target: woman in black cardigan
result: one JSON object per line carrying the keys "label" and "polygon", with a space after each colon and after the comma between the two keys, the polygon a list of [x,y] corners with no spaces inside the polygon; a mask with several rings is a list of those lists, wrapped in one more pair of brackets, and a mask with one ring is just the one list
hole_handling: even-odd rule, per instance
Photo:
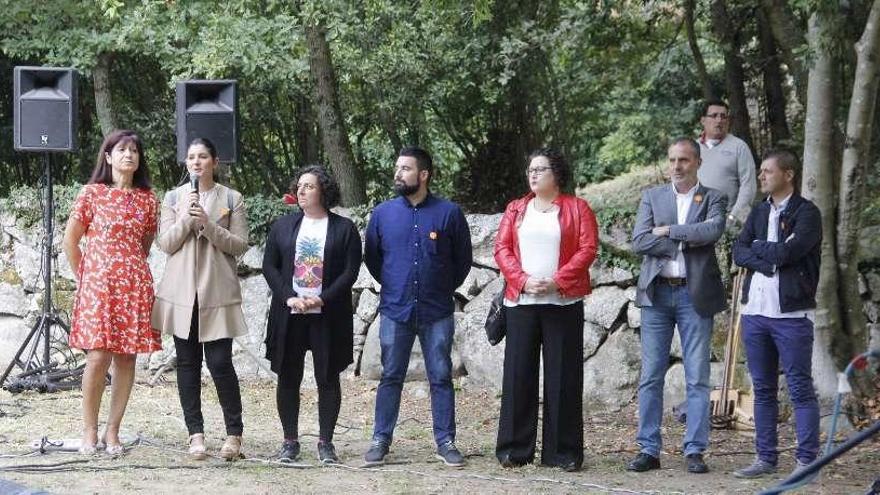
{"label": "woman in black cardigan", "polygon": [[353,322],[352,287],[357,277],[361,261],[361,242],[359,233],[352,221],[329,211],[338,203],[339,191],[336,182],[322,166],[308,166],[301,170],[291,187],[301,211],[281,217],[273,224],[267,240],[263,262],[263,273],[273,293],[269,314],[266,338],[266,357],[270,360],[272,370],[278,374],[277,405],[285,439],[277,459],[283,462],[292,462],[299,456],[298,425],[301,380],[303,376],[305,351],[311,350],[314,363],[314,374],[318,389],[319,425],[318,459],[325,464],[339,461],[331,441],[341,405],[341,391],[339,375],[353,360]]}

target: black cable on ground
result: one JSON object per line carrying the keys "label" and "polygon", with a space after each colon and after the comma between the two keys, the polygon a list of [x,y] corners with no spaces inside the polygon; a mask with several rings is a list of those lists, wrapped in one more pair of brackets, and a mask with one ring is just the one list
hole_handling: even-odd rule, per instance
{"label": "black cable on ground", "polygon": [[[861,433],[854,436],[836,449],[832,450],[838,419],[840,415],[843,395],[852,391],[848,380],[856,370],[866,368],[870,358],[880,358],[880,350],[870,350],[857,356],[850,361],[843,372],[838,374],[838,389],[834,405],[831,424],[824,453],[821,458],[815,459],[804,471],[791,476],[774,487],[761,493],[776,494],[795,489],[810,483],[818,474],[819,469],[877,432],[880,426],[880,421]],[[866,431],[874,432],[865,436]]]}
{"label": "black cable on ground", "polygon": [[880,421],[877,421],[870,427],[862,431],[850,438],[827,455],[818,458],[799,473],[795,474],[784,480],[778,485],[770,489],[760,492],[760,495],[775,495],[791,489],[797,486],[800,482],[816,473],[823,467],[832,461],[859,444],[880,432]]}

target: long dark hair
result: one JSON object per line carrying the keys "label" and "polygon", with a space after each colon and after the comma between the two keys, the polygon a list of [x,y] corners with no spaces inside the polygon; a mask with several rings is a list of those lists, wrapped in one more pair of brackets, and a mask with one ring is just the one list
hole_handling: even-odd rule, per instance
{"label": "long dark hair", "polygon": [[212,159],[217,159],[218,154],[217,153],[216,147],[212,141],[207,138],[197,137],[192,140],[188,145],[187,150],[191,147],[195,145],[201,145],[205,147],[208,151]]}
{"label": "long dark hair", "polygon": [[133,187],[149,190],[151,187],[146,158],[141,140],[135,132],[130,130],[116,130],[107,135],[97,153],[96,165],[88,182],[90,184],[99,184],[113,185],[112,167],[106,158],[106,155],[111,153],[114,147],[120,143],[134,143],[138,153],[138,166],[133,175]]}

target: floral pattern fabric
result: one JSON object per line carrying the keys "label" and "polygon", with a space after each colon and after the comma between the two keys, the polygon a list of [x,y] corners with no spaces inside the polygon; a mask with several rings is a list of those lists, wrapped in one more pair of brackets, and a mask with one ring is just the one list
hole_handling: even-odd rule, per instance
{"label": "floral pattern fabric", "polygon": [[152,352],[161,349],[161,333],[152,328],[150,321],[154,297],[153,280],[143,249],[143,239],[154,236],[157,229],[158,201],[151,191],[142,189],[124,190],[101,184],[90,184],[83,187],[74,204],[70,216],[86,227],[85,237],[87,241],[80,264],[69,343],[71,347],[83,349],[101,349],[116,353],[129,354]]}

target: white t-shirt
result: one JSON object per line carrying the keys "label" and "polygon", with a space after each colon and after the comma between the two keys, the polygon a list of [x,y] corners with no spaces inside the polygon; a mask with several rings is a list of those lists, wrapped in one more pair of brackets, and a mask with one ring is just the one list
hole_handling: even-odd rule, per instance
{"label": "white t-shirt", "polygon": [[[328,217],[317,219],[304,217],[301,223],[296,242],[293,277],[292,282],[293,290],[301,297],[312,297],[319,296],[322,291],[322,287],[324,260],[324,249],[326,240],[328,224]],[[311,309],[306,313],[321,313],[321,307]]]}
{"label": "white t-shirt", "polygon": [[[539,211],[531,200],[528,204],[523,220],[517,231],[522,270],[532,277],[543,278],[551,278],[558,269],[560,252],[561,230],[558,218],[559,211],[557,206],[546,212]],[[550,304],[565,305],[577,302],[581,298],[568,298],[561,296],[557,291],[551,294],[544,294],[540,295],[521,293],[517,301],[504,300],[505,306],[512,306],[530,304]]]}

